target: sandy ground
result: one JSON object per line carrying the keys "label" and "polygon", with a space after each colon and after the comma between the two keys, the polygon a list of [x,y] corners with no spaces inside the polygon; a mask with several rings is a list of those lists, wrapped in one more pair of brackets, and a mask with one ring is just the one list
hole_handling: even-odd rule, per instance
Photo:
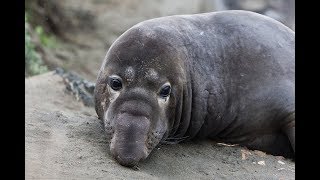
{"label": "sandy ground", "polygon": [[294,179],[295,175],[295,163],[288,159],[265,154],[259,151],[251,151],[244,148],[236,146],[232,147],[216,144],[212,141],[192,142],[175,145],[161,145],[155,149],[147,159],[139,164],[139,170],[135,170],[121,166],[109,155],[108,145],[105,139],[100,121],[99,121],[93,108],[89,108],[84,106],[73,97],[65,92],[65,87],[60,76],[52,72],[41,75],[25,79],[25,146],[26,150],[25,155],[25,167],[26,179]]}

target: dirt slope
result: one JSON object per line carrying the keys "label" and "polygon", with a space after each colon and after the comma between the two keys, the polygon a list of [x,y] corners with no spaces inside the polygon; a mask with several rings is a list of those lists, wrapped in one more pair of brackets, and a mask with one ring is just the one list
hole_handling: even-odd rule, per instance
{"label": "dirt slope", "polygon": [[123,167],[116,163],[108,153],[108,149],[100,123],[93,108],[84,107],[81,103],[76,101],[74,97],[65,92],[65,87],[60,76],[51,72],[41,75],[32,77],[25,80],[25,98],[26,102],[25,107],[25,145],[26,149],[25,156],[25,167],[26,179],[287,179],[294,179],[295,175],[295,163],[290,160],[265,154],[258,151],[250,151],[240,147],[229,147],[216,144],[212,141],[196,142],[174,145],[162,145],[155,149],[149,158],[144,162],[139,165],[140,170],[135,170]]}

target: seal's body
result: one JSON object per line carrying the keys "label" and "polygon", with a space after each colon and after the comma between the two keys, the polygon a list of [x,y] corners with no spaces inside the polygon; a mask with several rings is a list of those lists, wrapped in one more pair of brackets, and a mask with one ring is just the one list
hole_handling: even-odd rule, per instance
{"label": "seal's body", "polygon": [[295,142],[295,61],[295,36],[294,32],[282,24],[270,18],[251,12],[235,10],[192,15],[181,15],[158,18],[142,22],[129,29],[115,41],[108,51],[99,73],[95,91],[96,110],[98,115],[104,122],[106,132],[110,140],[110,149],[113,156],[123,165],[130,166],[147,157],[153,148],[160,142],[178,142],[185,139],[208,138],[227,143],[234,143],[261,150],[277,155],[292,156],[294,152]]}

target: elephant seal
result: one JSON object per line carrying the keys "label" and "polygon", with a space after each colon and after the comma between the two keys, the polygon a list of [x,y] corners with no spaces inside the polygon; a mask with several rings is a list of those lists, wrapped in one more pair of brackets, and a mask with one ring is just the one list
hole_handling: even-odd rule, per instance
{"label": "elephant seal", "polygon": [[108,51],[98,74],[95,91],[95,108],[99,118],[103,121],[106,134],[110,142],[110,153],[123,166],[133,166],[147,157],[154,147],[161,142],[172,143],[198,138],[210,138],[220,142],[238,144],[249,148],[261,150],[275,155],[294,156],[295,140],[295,33],[290,29],[279,22],[266,16],[251,12],[238,10],[216,12],[191,15],[176,15],[148,20],[137,24],[122,34],[112,45]]}

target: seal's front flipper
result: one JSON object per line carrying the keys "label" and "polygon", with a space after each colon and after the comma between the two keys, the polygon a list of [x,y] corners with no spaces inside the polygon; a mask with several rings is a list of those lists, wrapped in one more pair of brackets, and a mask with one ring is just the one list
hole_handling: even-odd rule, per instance
{"label": "seal's front flipper", "polygon": [[288,122],[283,128],[283,130],[287,136],[291,144],[293,150],[295,153],[295,113],[292,114],[288,117],[286,118],[286,122]]}

